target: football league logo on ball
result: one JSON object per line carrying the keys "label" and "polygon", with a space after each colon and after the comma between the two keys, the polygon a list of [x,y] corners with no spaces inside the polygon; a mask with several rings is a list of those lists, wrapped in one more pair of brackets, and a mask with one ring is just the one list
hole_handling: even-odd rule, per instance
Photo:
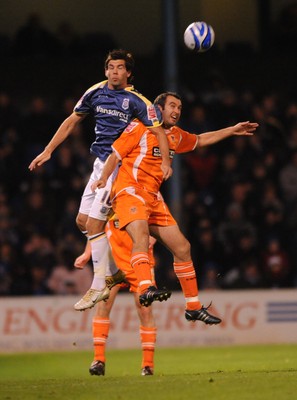
{"label": "football league logo on ball", "polygon": [[215,34],[213,29],[211,25],[210,25],[205,22],[202,21],[198,22],[194,22],[189,25],[186,29],[184,33],[184,42],[187,47],[191,50],[198,52],[204,52],[210,49],[214,42],[215,38]]}

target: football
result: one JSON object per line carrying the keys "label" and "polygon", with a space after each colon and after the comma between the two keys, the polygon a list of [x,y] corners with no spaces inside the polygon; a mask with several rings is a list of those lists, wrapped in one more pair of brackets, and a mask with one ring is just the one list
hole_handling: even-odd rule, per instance
{"label": "football", "polygon": [[202,21],[194,22],[189,25],[186,29],[184,33],[184,42],[187,47],[191,50],[195,51],[199,53],[205,52],[211,48],[214,43],[215,38],[215,34],[212,26]]}

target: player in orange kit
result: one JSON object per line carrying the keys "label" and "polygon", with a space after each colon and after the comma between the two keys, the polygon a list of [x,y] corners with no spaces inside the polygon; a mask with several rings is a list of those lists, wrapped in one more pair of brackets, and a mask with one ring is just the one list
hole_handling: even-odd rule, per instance
{"label": "player in orange kit", "polygon": [[[141,342],[142,350],[141,375],[145,376],[154,374],[154,353],[157,331],[152,311],[152,307],[141,307],[139,302],[138,283],[137,278],[130,264],[132,242],[127,232],[118,229],[118,219],[114,216],[107,224],[105,229],[116,265],[125,273],[125,278],[130,287],[130,291],[134,296],[137,313],[140,321],[140,328],[139,330]],[[110,313],[114,303],[117,294],[122,286],[116,285],[111,288],[109,297],[107,302],[98,302],[92,324],[93,330],[94,359],[89,369],[90,375],[105,375],[105,367],[106,359],[105,352],[106,342],[109,334],[110,322]],[[154,275],[154,265],[153,246],[155,242],[154,238],[150,237],[150,243],[149,252],[152,275]]]}
{"label": "player in orange kit", "polygon": [[[172,252],[174,270],[178,278],[185,297],[186,304],[185,315],[186,319],[191,321],[200,320],[207,324],[220,324],[221,319],[211,315],[199,300],[196,275],[191,256],[191,245],[181,232],[177,224],[160,194],[159,190],[163,180],[160,165],[161,159],[157,140],[140,121],[134,120],[120,137],[112,145],[113,152],[106,162],[100,179],[91,186],[93,190],[104,187],[108,178],[121,160],[121,166],[112,186],[111,197],[112,206],[119,219],[119,228],[126,230],[134,242],[131,257],[131,264],[137,276],[141,293],[139,299],[140,303],[146,307],[154,301],[161,300],[157,288],[153,286],[148,256],[149,238],[150,234],[166,246]],[[176,126],[181,114],[182,106],[180,97],[176,93],[167,92],[158,96],[155,102],[161,110],[163,118],[163,125],[169,144],[171,159],[175,153],[182,153],[194,150],[197,146],[201,147],[213,144],[228,137],[235,135],[252,135],[259,124],[248,122],[242,122],[230,127],[198,135],[189,133]]]}

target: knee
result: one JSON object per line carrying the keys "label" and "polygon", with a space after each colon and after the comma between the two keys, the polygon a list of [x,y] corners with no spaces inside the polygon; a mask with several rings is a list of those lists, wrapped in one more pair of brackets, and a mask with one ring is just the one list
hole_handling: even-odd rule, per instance
{"label": "knee", "polygon": [[177,250],[174,255],[178,258],[184,261],[186,261],[190,259],[191,257],[191,246],[188,240],[186,238],[184,241],[180,242]]}
{"label": "knee", "polygon": [[85,225],[89,235],[95,234],[96,233],[103,232],[105,228],[106,222],[106,221],[94,219],[95,218],[88,218]]}
{"label": "knee", "polygon": [[78,228],[82,231],[85,231],[86,229],[87,216],[84,215],[79,213],[76,218],[76,224]]}

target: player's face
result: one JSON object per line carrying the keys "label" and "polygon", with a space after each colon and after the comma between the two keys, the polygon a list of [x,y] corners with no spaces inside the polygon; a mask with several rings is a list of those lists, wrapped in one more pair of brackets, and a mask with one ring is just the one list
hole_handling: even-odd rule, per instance
{"label": "player's face", "polygon": [[182,104],[180,100],[174,97],[169,95],[166,99],[164,107],[163,111],[162,109],[163,124],[165,128],[169,128],[176,125],[180,119],[182,107]]}
{"label": "player's face", "polygon": [[132,73],[127,71],[126,67],[125,62],[124,60],[110,60],[108,64],[108,66],[105,70],[105,74],[108,80],[108,87],[111,89],[121,89],[127,87],[128,83],[128,79]]}

